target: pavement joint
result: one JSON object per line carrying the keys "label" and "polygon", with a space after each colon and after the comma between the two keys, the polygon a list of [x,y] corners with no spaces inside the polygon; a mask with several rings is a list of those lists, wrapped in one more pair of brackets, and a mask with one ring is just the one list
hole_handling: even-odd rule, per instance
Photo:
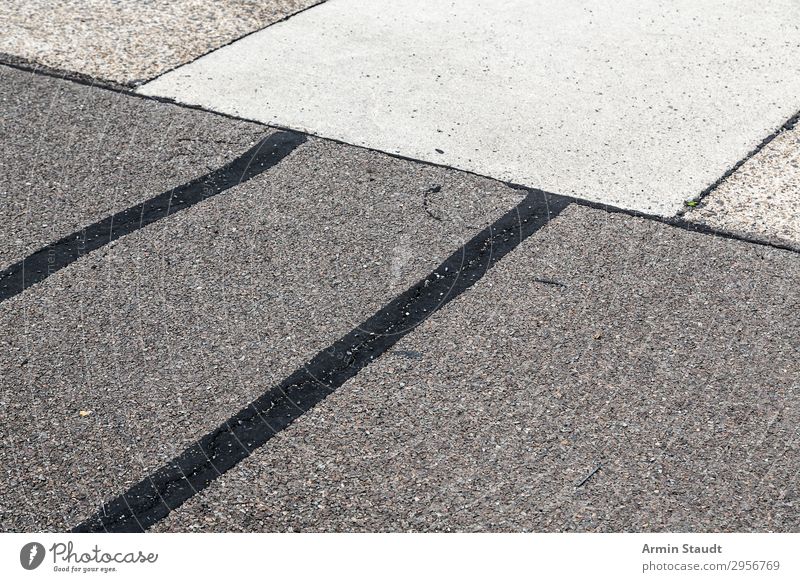
{"label": "pavement joint", "polygon": [[[237,121],[243,121],[279,131],[295,133],[369,151],[377,152],[394,158],[430,166],[449,169],[481,178],[491,179],[512,188],[526,192],[543,190],[526,185],[500,179],[473,171],[365,146],[277,124],[269,124],[197,105],[183,103],[171,98],[143,94],[121,87],[99,85],[88,81],[68,72],[64,76],[31,66],[4,60],[4,55],[0,52],[0,64],[25,71],[61,79],[139,98],[177,106],[182,108],[201,111]],[[685,230],[713,236],[721,237],[792,252],[800,253],[800,247],[789,244],[783,244],[748,236],[743,234],[724,231],[701,224],[685,220],[684,215],[693,207],[685,207],[674,216],[663,216],[593,201],[573,196],[551,193],[566,198],[579,205],[614,213],[620,213],[639,218],[655,221]],[[783,132],[792,129],[800,120],[800,111],[791,117],[779,128],[763,139],[761,143],[692,200],[699,204],[733,173],[770,143],[773,139]]]}
{"label": "pavement joint", "polygon": [[[101,79],[104,84],[127,87],[134,87],[143,84],[209,53],[222,48],[321,4],[327,0],[275,0],[257,4],[240,0],[205,3],[188,0],[177,2],[156,1],[143,4],[135,2],[88,3],[84,0],[68,0],[62,3],[14,0],[5,3],[0,10],[0,18],[3,22],[0,49],[16,61],[43,64],[52,70]],[[31,28],[25,13],[37,14],[40,20],[49,24]]]}
{"label": "pavement joint", "polygon": [[217,51],[137,89],[141,93],[162,96],[320,135],[447,165],[567,195],[671,217],[800,109],[793,39],[796,33],[780,6],[758,11],[757,1],[714,0],[714,8],[683,1],[667,12],[656,2],[607,5],[593,11],[580,2],[559,3],[556,8],[540,0],[475,1],[432,6],[420,0],[393,3],[382,10],[355,0],[336,0]]}
{"label": "pavement joint", "polygon": [[30,72],[35,74],[64,80],[91,87],[106,89],[112,91],[128,94],[134,94],[130,87],[113,81],[93,77],[86,74],[48,66],[26,58],[9,54],[4,52],[0,52],[0,64],[23,71]]}
{"label": "pavement joint", "polygon": [[87,254],[113,241],[247,181],[278,163],[298,146],[306,141],[306,137],[298,133],[280,132],[267,137],[240,156],[222,167],[178,187],[166,191],[150,199],[109,216],[38,250],[0,272],[0,302],[15,296],[31,286],[38,283]]}
{"label": "pavement joint", "polygon": [[766,137],[752,150],[745,156],[738,161],[720,177],[696,196],[687,202],[687,203],[675,216],[680,217],[702,205],[707,196],[714,192],[723,182],[738,170],[749,160],[755,156],[777,137],[784,132],[789,131],[795,127],[800,119],[800,111],[798,111],[772,133]]}
{"label": "pavement joint", "polygon": [[[268,23],[264,26],[251,31],[245,34],[233,38],[227,42],[216,47],[206,53],[199,54],[186,62],[178,63],[171,67],[160,72],[151,78],[132,81],[126,85],[133,88],[145,83],[153,81],[184,66],[192,63],[212,52],[219,50],[233,44],[262,31],[270,27],[284,22],[323,4],[329,0],[319,0],[294,12],[292,12],[277,20]],[[112,87],[118,85],[113,82],[109,82]],[[2,58],[2,53],[0,53],[0,58]]]}

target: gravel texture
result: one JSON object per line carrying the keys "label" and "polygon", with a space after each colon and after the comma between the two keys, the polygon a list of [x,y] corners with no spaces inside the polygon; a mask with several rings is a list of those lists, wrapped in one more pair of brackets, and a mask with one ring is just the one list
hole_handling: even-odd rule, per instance
{"label": "gravel texture", "polygon": [[795,253],[694,233],[654,222],[572,206],[502,261],[479,282],[281,434],[158,524],[155,531],[604,531],[799,531],[800,409],[800,257]]}
{"label": "gravel texture", "polygon": [[91,515],[103,500],[116,496],[222,422],[430,272],[468,237],[522,199],[519,192],[496,182],[447,169],[400,160],[377,153],[312,138],[271,169],[248,182],[110,244],[50,276],[47,280],[0,304],[0,328],[8,330],[0,339],[0,403],[4,419],[0,444],[0,527],[3,531],[64,529]]}
{"label": "gravel texture", "polygon": [[121,84],[132,84],[149,79],[315,4],[321,0],[219,0],[212,2],[197,0],[6,0],[0,4],[0,52],[30,60],[43,65]]}
{"label": "gravel texture", "polygon": [[696,208],[687,213],[685,218],[718,229],[762,240],[766,242],[784,245],[800,250],[800,128],[796,127],[780,134],[720,185]]}
{"label": "gravel texture", "polygon": [[596,3],[573,0],[464,0],[459,2],[334,0],[250,36],[140,87],[141,91],[205,107],[411,157],[444,164],[554,192],[660,215],[674,215],[800,109],[800,3],[784,0],[767,3],[756,0],[630,0]]}
{"label": "gravel texture", "polygon": [[218,167],[238,156],[271,131],[259,125],[228,120],[215,115],[76,84],[0,66],[0,159],[0,269],[19,260],[45,245],[118,211],[129,207]]}

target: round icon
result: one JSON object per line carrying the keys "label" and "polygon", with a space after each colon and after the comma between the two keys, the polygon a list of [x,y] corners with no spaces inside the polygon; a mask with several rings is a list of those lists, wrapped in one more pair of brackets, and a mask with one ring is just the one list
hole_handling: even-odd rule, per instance
{"label": "round icon", "polygon": [[30,542],[23,546],[20,553],[20,562],[23,568],[27,570],[32,570],[38,567],[43,561],[45,557],[45,549],[43,545],[37,542]]}

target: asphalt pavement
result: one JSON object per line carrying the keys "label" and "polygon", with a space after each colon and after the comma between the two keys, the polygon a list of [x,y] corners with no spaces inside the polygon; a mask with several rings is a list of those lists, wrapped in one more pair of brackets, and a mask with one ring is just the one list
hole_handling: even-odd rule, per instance
{"label": "asphalt pavement", "polygon": [[338,391],[157,526],[155,531],[798,531],[800,519],[796,506],[800,452],[796,437],[800,411],[800,287],[800,266],[796,254],[671,228],[655,222],[572,206],[510,254],[466,293],[441,310]]}
{"label": "asphalt pavement", "polygon": [[800,531],[800,128],[800,50],[796,4],[747,2],[602,4],[465,0],[433,6],[414,0],[381,5],[354,0],[197,3],[69,0],[55,3],[8,3],[0,9],[0,385],[0,530],[5,531]]}

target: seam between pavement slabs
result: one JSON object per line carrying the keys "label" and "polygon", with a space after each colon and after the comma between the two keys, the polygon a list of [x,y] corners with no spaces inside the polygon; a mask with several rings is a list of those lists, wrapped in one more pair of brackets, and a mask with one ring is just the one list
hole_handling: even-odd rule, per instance
{"label": "seam between pavement slabs", "polygon": [[780,134],[786,131],[793,129],[800,119],[800,111],[798,111],[782,125],[765,138],[752,150],[728,170],[719,178],[696,196],[687,202],[694,203],[691,205],[687,205],[678,212],[676,217],[680,218],[689,211],[699,206],[701,202],[723,182],[734,173],[751,158],[757,154]]}
{"label": "seam between pavement slabs", "polygon": [[52,67],[38,63],[32,59],[3,52],[0,52],[0,64],[2,64],[48,76],[64,79],[91,86],[116,91],[128,92],[133,88],[152,81],[179,68],[190,64],[201,58],[270,27],[288,20],[304,12],[327,2],[327,0],[319,0],[313,4],[287,15],[282,18],[231,40],[193,58],[169,68],[150,78],[131,80],[125,83],[121,83],[107,79],[97,78],[80,72]]}
{"label": "seam between pavement slabs", "polygon": [[220,45],[209,51],[187,61],[176,65],[162,72],[151,78],[131,81],[127,86],[130,87],[137,87],[145,83],[151,82],[177,69],[188,65],[208,55],[218,51],[228,46],[271,27],[284,22],[321,5],[329,0],[318,0],[318,1],[297,11],[287,15],[280,19],[266,25]]}
{"label": "seam between pavement slabs", "polygon": [[701,223],[697,223],[687,220],[681,215],[670,217],[664,217],[656,215],[652,215],[629,209],[620,208],[576,198],[565,196],[575,205],[601,210],[609,213],[622,214],[642,219],[655,221],[665,225],[692,232],[724,239],[728,239],[790,252],[800,255],[800,246],[770,242],[741,234],[719,230]]}
{"label": "seam between pavement slabs", "polygon": [[[548,192],[549,195],[562,197],[577,205],[658,222],[673,227],[715,237],[730,239],[796,253],[800,253],[800,246],[770,242],[745,235],[724,231],[702,224],[687,220],[683,217],[688,208],[682,209],[673,216],[662,216],[592,201],[573,196]],[[168,98],[150,97],[158,101],[216,114],[235,120],[265,125],[270,128],[301,133],[311,137],[379,153],[395,158],[429,166],[444,168],[501,183],[511,188],[527,192],[546,192],[538,188],[503,180],[487,175],[447,165],[414,158],[365,146],[353,144],[340,140],[277,124],[266,124],[242,117],[234,116],[197,106],[184,104]],[[793,128],[800,119],[799,111],[772,133],[710,186],[702,191],[694,200],[699,200],[711,193],[727,178],[780,134],[785,131]]]}
{"label": "seam between pavement slabs", "polygon": [[135,231],[223,192],[260,174],[278,163],[307,139],[305,135],[294,132],[279,132],[264,138],[243,154],[220,168],[103,219],[45,246],[0,272],[0,302],[11,298],[77,260],[83,256]]}
{"label": "seam between pavement slabs", "polygon": [[3,52],[0,52],[0,64],[9,67],[39,75],[67,81],[86,86],[104,89],[111,91],[132,94],[131,87],[119,83],[114,81],[92,77],[82,73],[60,69],[41,64],[27,58],[14,55]]}
{"label": "seam between pavement slabs", "polygon": [[[141,94],[121,86],[102,86],[81,76],[70,73],[53,73],[33,66],[4,61],[4,54],[0,52],[0,65],[7,66],[32,73],[51,77],[126,95],[217,115],[231,120],[248,122],[272,129],[295,133],[369,151],[377,152],[395,158],[435,167],[440,167],[499,182],[511,188],[527,192],[542,191],[537,188],[502,180],[483,174],[443,164],[417,159],[399,154],[359,145],[297,129],[274,124],[266,124],[259,121],[217,111],[196,105],[184,104],[169,98]],[[800,253],[800,246],[770,242],[753,237],[719,230],[705,225],[689,221],[683,218],[690,207],[683,208],[677,212],[675,216],[666,217],[604,204],[566,195],[557,195],[572,201],[575,204],[614,213],[618,213],[659,222],[674,227],[706,235],[735,240],[796,253]],[[718,179],[690,201],[700,202],[715,190],[727,178],[758,153],[776,137],[783,132],[792,128],[800,121],[800,112],[797,112],[780,127],[763,139],[761,143],[735,164]]]}
{"label": "seam between pavement slabs", "polygon": [[118,497],[103,505],[99,512],[74,528],[72,532],[143,532],[203,489],[324,399],[442,307],[471,287],[495,264],[532,234],[543,227],[570,204],[570,199],[540,191],[530,191],[522,201],[452,254],[429,275],[397,297],[363,323],[322,351],[276,386],[270,389],[215,430],[202,437],[192,446]]}

